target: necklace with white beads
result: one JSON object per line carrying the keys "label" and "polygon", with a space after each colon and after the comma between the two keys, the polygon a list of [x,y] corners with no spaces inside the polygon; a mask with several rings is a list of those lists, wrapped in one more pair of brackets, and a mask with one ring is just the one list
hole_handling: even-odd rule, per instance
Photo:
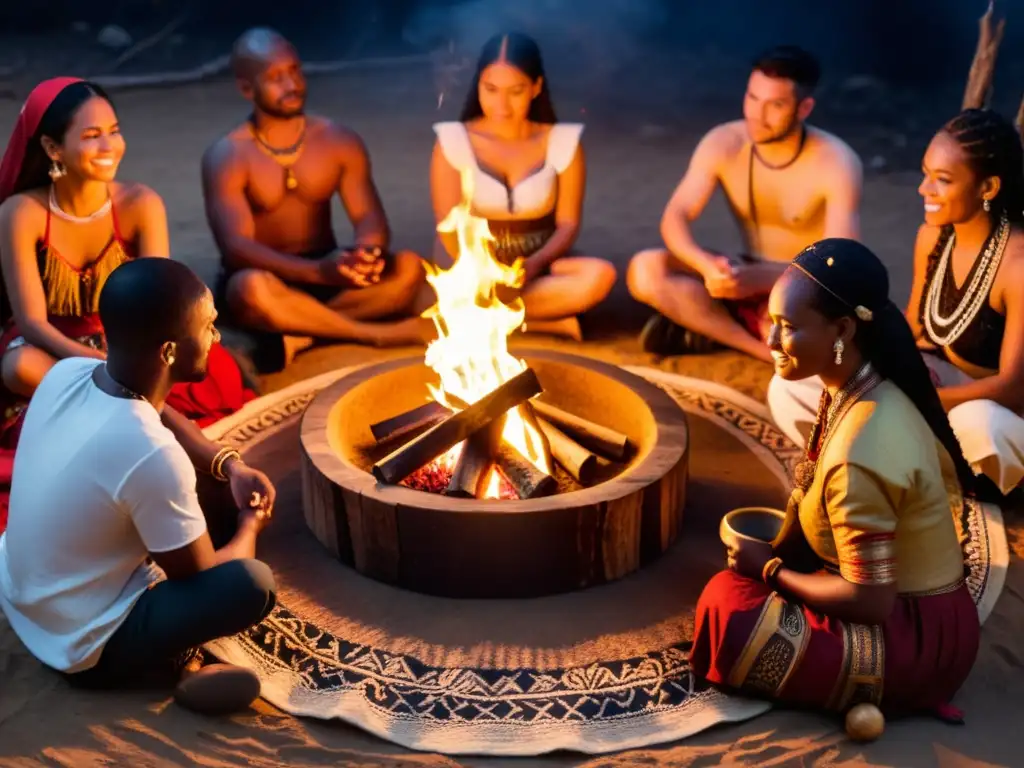
{"label": "necklace with white beads", "polygon": [[948,316],[943,316],[940,309],[942,291],[947,272],[951,271],[951,258],[955,243],[955,233],[951,234],[941,256],[925,298],[923,317],[925,329],[931,341],[941,347],[947,347],[956,341],[973,321],[988,298],[1008,240],[1010,227],[1005,214],[1001,217],[995,237],[990,237],[984,250],[979,256],[980,262],[970,282],[966,287],[958,304]]}
{"label": "necklace with white beads", "polygon": [[73,223],[82,224],[97,220],[110,212],[112,205],[112,197],[108,195],[107,201],[95,211],[87,216],[78,216],[64,211],[60,206],[55,193],[55,187],[51,185],[49,191],[49,210],[55,215],[63,219]]}

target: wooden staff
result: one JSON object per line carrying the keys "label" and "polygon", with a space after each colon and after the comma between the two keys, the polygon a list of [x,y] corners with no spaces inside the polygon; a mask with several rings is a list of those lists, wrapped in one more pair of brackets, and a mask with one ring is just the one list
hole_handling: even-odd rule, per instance
{"label": "wooden staff", "polygon": [[1005,17],[994,22],[994,0],[990,0],[986,11],[979,21],[979,35],[977,47],[970,69],[961,109],[983,108],[987,105],[991,96],[994,73],[998,52],[1005,29]]}
{"label": "wooden staff", "polygon": [[534,371],[528,368],[465,409],[450,415],[442,421],[372,466],[372,472],[379,482],[392,484],[399,483],[417,469],[431,461],[511,409],[543,391]]}
{"label": "wooden staff", "polygon": [[629,444],[628,436],[535,399],[531,404],[538,415],[572,436],[582,444],[612,459],[621,460],[625,458]]}

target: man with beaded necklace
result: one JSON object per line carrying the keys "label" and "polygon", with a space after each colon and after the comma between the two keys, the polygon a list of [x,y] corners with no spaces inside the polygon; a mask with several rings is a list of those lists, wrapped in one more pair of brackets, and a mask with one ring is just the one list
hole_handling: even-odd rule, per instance
{"label": "man with beaded necklace", "polygon": [[[217,663],[203,668],[197,649],[211,640],[243,631],[262,620],[274,606],[276,586],[270,568],[255,559],[256,538],[271,516],[275,492],[266,475],[245,465],[236,449],[211,443],[194,424],[164,405],[173,385],[203,378],[209,350],[218,337],[211,292],[189,268],[177,260],[148,258],[129,261],[113,271],[100,297],[100,314],[108,339],[107,361],[76,357],[62,359],[45,375],[28,408],[13,471],[8,530],[0,538],[0,607],[31,654],[74,684],[89,687],[112,687],[140,683],[177,684],[176,699],[199,712],[223,712],[247,707],[259,694],[260,682],[252,671]],[[212,496],[200,505],[196,470],[221,488],[219,506]]]}
{"label": "man with beaded necklace", "polygon": [[[766,340],[769,324],[766,314],[767,295],[792,258],[811,243],[827,237],[858,238],[862,176],[861,161],[842,139],[806,123],[815,105],[814,93],[820,76],[819,63],[807,52],[794,46],[779,46],[756,57],[749,77],[743,107],[744,118],[716,126],[702,138],[689,161],[689,167],[666,207],[660,224],[664,247],[643,250],[631,259],[626,280],[632,297],[656,310],[640,337],[645,351],[663,355],[709,352],[727,346],[766,362],[771,360]],[[699,244],[692,228],[720,186],[747,252],[729,257]]]}
{"label": "man with beaded necklace", "polygon": [[[389,224],[373,181],[368,151],[356,132],[305,112],[306,84],[300,60],[292,45],[273,30],[259,28],[246,31],[235,44],[231,62],[241,92],[254,105],[250,117],[217,141],[205,152],[202,163],[203,192],[208,220],[223,261],[216,292],[218,306],[234,325],[259,332],[266,344],[256,364],[264,370],[278,370],[315,339],[352,341],[382,346],[422,343],[433,338],[433,322],[416,317],[386,323],[381,320],[408,315],[426,276],[419,256],[409,251],[391,252]],[[339,248],[332,230],[331,201],[337,193],[354,228],[354,245]]]}

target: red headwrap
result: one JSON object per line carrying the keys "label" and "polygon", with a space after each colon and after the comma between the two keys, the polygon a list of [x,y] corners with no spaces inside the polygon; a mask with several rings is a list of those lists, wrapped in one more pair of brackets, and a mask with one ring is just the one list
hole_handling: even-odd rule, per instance
{"label": "red headwrap", "polygon": [[30,142],[38,129],[41,119],[56,97],[68,86],[82,79],[72,77],[58,77],[41,82],[31,92],[23,105],[0,164],[0,204],[14,193],[14,192]]}

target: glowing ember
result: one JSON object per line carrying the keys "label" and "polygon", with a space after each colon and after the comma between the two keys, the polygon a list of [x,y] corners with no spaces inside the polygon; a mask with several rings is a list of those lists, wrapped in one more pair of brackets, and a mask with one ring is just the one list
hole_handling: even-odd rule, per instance
{"label": "glowing ember", "polygon": [[[443,493],[452,479],[456,462],[450,459],[454,450],[421,468],[400,483],[414,490],[439,494]],[[507,500],[516,500],[518,496],[514,488],[499,473],[493,473],[492,478],[497,476],[498,488],[496,498]]]}
{"label": "glowing ember", "polygon": [[[426,348],[425,363],[439,375],[440,386],[427,385],[431,395],[437,402],[453,407],[446,394],[470,405],[527,368],[525,362],[508,354],[507,337],[523,324],[525,313],[524,303],[518,295],[507,305],[496,296],[499,285],[519,289],[524,279],[523,259],[519,258],[509,266],[494,258],[491,234],[486,220],[471,214],[472,171],[462,172],[463,199],[437,227],[440,233],[454,233],[458,240],[458,258],[448,271],[427,263],[427,279],[437,294],[437,303],[423,314],[434,321],[439,337]],[[508,412],[502,437],[541,470],[549,474],[552,468],[543,448],[542,437],[521,417],[520,408]],[[435,470],[446,471],[449,478],[463,447],[461,443],[429,466]],[[488,477],[485,498],[502,498],[500,475],[492,468]]]}

